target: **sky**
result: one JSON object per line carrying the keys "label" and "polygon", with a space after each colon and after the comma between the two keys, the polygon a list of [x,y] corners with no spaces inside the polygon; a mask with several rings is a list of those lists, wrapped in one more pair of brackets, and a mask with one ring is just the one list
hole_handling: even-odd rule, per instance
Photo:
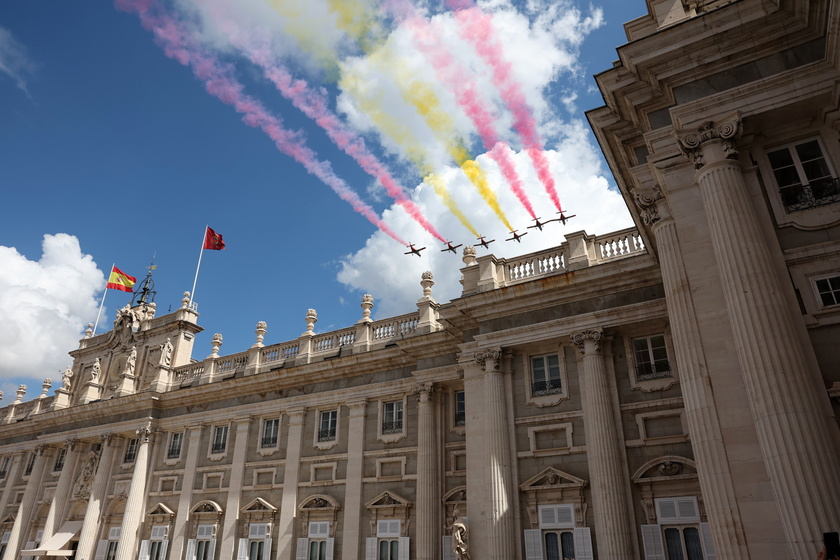
{"label": "sky", "polygon": [[[460,296],[461,253],[441,252],[443,241],[471,245],[479,234],[498,241],[477,253],[509,258],[561,244],[569,232],[604,234],[633,225],[583,113],[604,104],[592,75],[612,67],[616,47],[626,42],[622,24],[645,13],[643,1],[612,0],[590,3],[562,0],[413,0],[119,0],[115,3],[11,0],[0,4],[0,189],[4,213],[0,223],[0,387],[4,405],[14,401],[17,385],[28,385],[25,401],[40,395],[42,379],[52,377],[55,391],[88,322],[95,322],[112,264],[141,281],[153,262],[158,316],[176,308],[194,282],[206,225],[224,236],[225,250],[203,252],[194,298],[204,332],[197,337],[193,358],[209,355],[213,333],[223,334],[222,355],[243,351],[254,343],[256,322],[267,321],[266,345],[292,340],[305,331],[308,308],[318,311],[317,333],[348,327],[360,319],[362,294],[374,295],[374,320],[416,311],[422,271],[434,272],[433,298],[442,303]],[[107,331],[131,295],[107,289],[96,332]],[[552,219],[561,210],[575,219],[532,230],[533,218]],[[511,229],[530,232],[518,243],[505,241]],[[426,249],[420,257],[405,255],[407,242]]]}

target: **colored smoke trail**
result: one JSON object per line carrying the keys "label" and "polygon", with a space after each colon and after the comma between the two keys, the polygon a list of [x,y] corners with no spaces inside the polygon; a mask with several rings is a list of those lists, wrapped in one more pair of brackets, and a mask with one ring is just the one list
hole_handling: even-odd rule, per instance
{"label": "colored smoke trail", "polygon": [[451,213],[476,237],[480,237],[480,235],[453,200],[447,188],[443,177],[438,174],[431,174],[424,177],[424,182],[431,185],[436,194],[439,196]]}
{"label": "colored smoke trail", "polygon": [[201,52],[185,38],[186,34],[180,24],[166,14],[151,0],[117,0],[117,7],[127,12],[138,14],[143,27],[152,32],[167,56],[190,68],[196,77],[203,82],[207,91],[243,115],[242,121],[251,126],[263,130],[274,142],[278,150],[299,162],[307,171],[321,180],[374,225],[400,243],[406,245],[345,182],[335,175],[328,162],[320,160],[304,143],[300,133],[283,128],[280,120],[269,113],[259,102],[242,92],[243,87],[231,76],[229,67],[222,66],[216,58]]}
{"label": "colored smoke trail", "polygon": [[502,46],[495,37],[492,22],[492,17],[476,7],[463,9],[454,13],[459,25],[459,31],[463,38],[471,43],[477,52],[492,70],[493,80],[503,100],[514,116],[514,128],[522,140],[525,148],[531,158],[539,178],[557,209],[562,213],[562,208],[555,185],[531,109],[518,83],[513,78],[511,64],[505,60]]}
{"label": "colored smoke trail", "polygon": [[414,43],[432,64],[438,76],[453,93],[457,101],[476,127],[485,149],[500,168],[511,189],[532,217],[537,218],[532,205],[523,187],[522,181],[507,149],[500,148],[498,134],[494,125],[494,117],[482,101],[475,81],[469,78],[470,74],[456,60],[443,41],[442,27],[433,23],[427,24],[419,18],[414,18],[408,23],[414,35]]}

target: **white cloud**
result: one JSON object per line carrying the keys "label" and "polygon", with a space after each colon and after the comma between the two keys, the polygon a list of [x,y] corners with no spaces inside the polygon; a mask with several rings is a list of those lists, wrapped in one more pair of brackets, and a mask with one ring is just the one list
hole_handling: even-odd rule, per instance
{"label": "white cloud", "polygon": [[8,30],[0,27],[0,74],[6,74],[14,81],[18,88],[28,94],[27,83],[27,78],[31,76],[35,70],[36,65],[29,57],[24,46],[16,40]]}
{"label": "white cloud", "polygon": [[96,292],[103,288],[105,279],[90,255],[82,254],[77,237],[59,232],[55,235],[45,235],[42,245],[42,257],[37,261],[32,261],[12,247],[0,246],[0,366],[0,379],[7,403],[14,399],[14,390],[19,382],[26,383],[29,388],[26,400],[38,396],[42,379],[49,377],[56,381],[61,379],[59,373],[72,361],[66,352],[77,347],[86,323],[94,320],[97,310]]}
{"label": "white cloud", "polygon": [[[584,124],[578,120],[560,127],[564,138],[554,149],[547,152],[561,201],[567,213],[577,215],[564,226],[558,223],[548,224],[543,231],[524,229],[532,224],[531,217],[501,178],[500,172],[486,155],[477,159],[487,171],[502,207],[514,227],[530,233],[519,243],[505,241],[510,235],[462,174],[453,168],[444,173],[456,201],[479,231],[496,242],[487,250],[478,247],[478,255],[492,253],[498,257],[513,257],[562,244],[565,234],[583,230],[590,234],[604,234],[632,226],[632,221],[621,196],[610,188],[595,147],[589,142]],[[376,301],[374,316],[383,317],[412,312],[423,291],[419,283],[423,271],[431,270],[434,275],[433,297],[441,303],[460,296],[461,247],[456,255],[440,252],[441,244],[424,231],[400,209],[392,207],[383,213],[384,220],[417,246],[427,246],[421,258],[402,254],[407,250],[380,232],[373,233],[362,249],[344,258],[337,279],[352,289],[372,294]],[[419,185],[412,196],[431,223],[448,239],[467,245],[475,243],[468,231],[446,209],[427,186]],[[529,197],[538,216],[546,220],[555,216],[555,209],[541,185],[526,154],[516,153],[514,158]]]}

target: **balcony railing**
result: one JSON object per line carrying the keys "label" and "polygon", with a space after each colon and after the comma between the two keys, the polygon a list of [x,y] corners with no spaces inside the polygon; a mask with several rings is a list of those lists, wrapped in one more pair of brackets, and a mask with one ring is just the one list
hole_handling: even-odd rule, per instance
{"label": "balcony railing", "polygon": [[319,430],[318,435],[318,441],[321,442],[331,441],[335,441],[336,437],[336,429],[334,428]]}
{"label": "balcony railing", "polygon": [[277,446],[278,439],[277,434],[273,436],[266,436],[261,439],[261,448],[269,448]]}
{"label": "balcony railing", "polygon": [[786,211],[789,213],[840,202],[840,179],[828,177],[823,179],[816,180],[808,184],[797,184],[785,186],[780,189],[780,194]]}
{"label": "balcony railing", "polygon": [[465,411],[456,411],[455,416],[455,425],[458,426],[464,426],[465,424],[466,414],[465,416]]}
{"label": "balcony railing", "polygon": [[212,453],[224,453],[226,449],[226,442],[221,442],[223,443],[213,443],[211,450],[212,450]]}
{"label": "balcony railing", "polygon": [[672,376],[670,365],[668,361],[661,361],[657,363],[646,363],[636,364],[636,377],[638,381],[646,381],[670,377]]}
{"label": "balcony railing", "polygon": [[382,423],[382,433],[385,434],[401,433],[403,429],[403,424],[402,419],[398,421],[386,421]]}
{"label": "balcony railing", "polygon": [[180,457],[181,451],[181,444],[177,445],[173,445],[168,448],[167,455],[167,459],[176,459]]}
{"label": "balcony railing", "polygon": [[560,393],[562,392],[562,386],[561,381],[559,379],[555,380],[534,381],[532,384],[532,395],[533,397],[550,395]]}

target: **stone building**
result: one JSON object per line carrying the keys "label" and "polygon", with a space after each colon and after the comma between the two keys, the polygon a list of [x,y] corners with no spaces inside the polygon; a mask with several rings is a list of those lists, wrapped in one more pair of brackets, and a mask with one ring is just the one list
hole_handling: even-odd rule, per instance
{"label": "stone building", "polygon": [[625,25],[629,39],[614,66],[596,77],[607,105],[587,114],[638,227],[602,236],[577,231],[553,249],[506,260],[465,249],[461,296],[446,304],[434,301],[432,274],[423,274],[416,312],[372,321],[373,297],[363,297],[359,322],[343,330],[316,334],[317,313],[309,309],[300,338],[265,346],[267,324],[257,324],[253,347],[222,355],[222,335],[214,335],[210,355],[193,347],[199,316],[186,295],[179,310],[159,317],[147,296],[120,310],[111,332],[83,338],[54,397],[42,396],[0,409],[0,556],[73,556],[79,560],[525,559],[680,560],[814,558],[824,531],[840,529],[840,431],[835,415],[840,404],[840,227],[840,95],[837,3],[826,0],[648,0],[648,14]]}

